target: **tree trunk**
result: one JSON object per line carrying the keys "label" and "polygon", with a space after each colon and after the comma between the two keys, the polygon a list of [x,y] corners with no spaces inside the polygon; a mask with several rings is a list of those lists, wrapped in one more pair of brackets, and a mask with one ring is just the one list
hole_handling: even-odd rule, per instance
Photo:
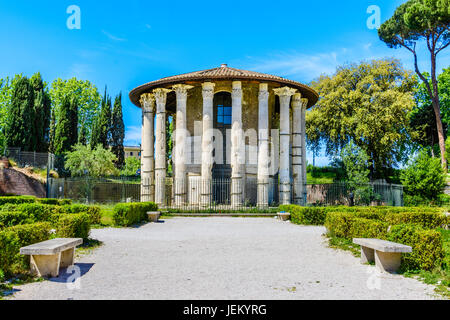
{"label": "tree trunk", "polygon": [[436,75],[436,55],[432,54],[431,57],[431,73],[433,90],[432,101],[433,108],[435,113],[439,142],[440,151],[441,155],[441,163],[446,173],[447,171],[447,162],[445,158],[445,136],[442,122],[440,112],[440,103],[439,98],[438,85]]}

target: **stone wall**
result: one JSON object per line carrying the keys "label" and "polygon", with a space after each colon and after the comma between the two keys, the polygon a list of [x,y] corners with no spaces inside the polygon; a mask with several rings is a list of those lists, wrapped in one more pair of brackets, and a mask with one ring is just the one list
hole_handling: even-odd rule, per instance
{"label": "stone wall", "polygon": [[40,198],[46,197],[46,192],[45,185],[39,181],[11,168],[0,169],[0,195],[10,194],[19,195],[31,195]]}

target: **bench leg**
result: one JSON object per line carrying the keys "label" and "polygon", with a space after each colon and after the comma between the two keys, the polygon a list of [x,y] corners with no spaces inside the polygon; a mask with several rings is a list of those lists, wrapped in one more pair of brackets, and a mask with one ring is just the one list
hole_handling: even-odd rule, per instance
{"label": "bench leg", "polygon": [[58,277],[59,273],[59,269],[61,257],[61,253],[53,255],[32,255],[30,259],[31,271],[32,273],[41,277],[45,277],[49,276],[54,277]]}
{"label": "bench leg", "polygon": [[61,252],[61,256],[60,267],[62,268],[66,268],[73,265],[74,263],[74,258],[75,248],[71,248]]}
{"label": "bench leg", "polygon": [[374,252],[376,250],[367,247],[361,246],[361,263],[364,264],[375,261]]}
{"label": "bench leg", "polygon": [[401,264],[401,253],[393,253],[376,251],[375,254],[375,259],[376,267],[382,272],[396,272],[399,268]]}

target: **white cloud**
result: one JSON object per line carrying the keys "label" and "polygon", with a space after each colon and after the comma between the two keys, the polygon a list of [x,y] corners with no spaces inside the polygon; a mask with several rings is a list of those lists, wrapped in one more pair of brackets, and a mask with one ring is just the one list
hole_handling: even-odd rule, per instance
{"label": "white cloud", "polygon": [[139,126],[128,126],[126,129],[125,135],[125,139],[124,144],[127,145],[133,145],[137,146],[141,144],[141,127]]}
{"label": "white cloud", "polygon": [[128,40],[124,38],[120,38],[111,34],[104,30],[102,30],[102,33],[108,37],[110,39],[114,41],[123,42],[123,41],[127,41]]}

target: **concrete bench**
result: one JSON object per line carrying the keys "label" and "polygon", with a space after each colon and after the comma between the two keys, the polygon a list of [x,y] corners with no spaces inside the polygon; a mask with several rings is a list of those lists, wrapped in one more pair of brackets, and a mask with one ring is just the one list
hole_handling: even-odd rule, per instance
{"label": "concrete bench", "polygon": [[151,222],[158,222],[161,215],[161,212],[157,211],[159,212],[147,212],[148,220]]}
{"label": "concrete bench", "polygon": [[74,264],[74,257],[75,247],[83,243],[83,240],[79,238],[58,238],[34,244],[20,249],[20,254],[25,255],[30,255],[30,264],[32,273],[41,277],[51,276],[54,277],[58,277],[60,268],[65,268]]}
{"label": "concrete bench", "polygon": [[412,252],[412,248],[409,246],[388,241],[384,240],[376,239],[369,239],[355,238],[352,242],[361,246],[361,263],[366,263],[375,261],[375,264],[378,269],[383,272],[395,272],[399,269],[401,262],[401,253],[408,253]]}

